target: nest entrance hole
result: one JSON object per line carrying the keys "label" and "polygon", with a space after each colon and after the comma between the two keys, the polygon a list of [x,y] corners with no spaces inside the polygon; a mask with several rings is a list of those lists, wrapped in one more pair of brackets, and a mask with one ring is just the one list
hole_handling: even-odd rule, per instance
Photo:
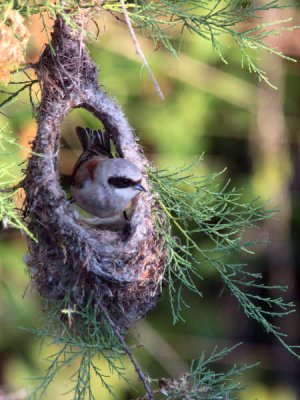
{"label": "nest entrance hole", "polygon": [[[72,203],[73,208],[78,211],[78,216],[82,218],[82,222],[88,223],[88,219],[94,219],[94,223],[97,227],[97,229],[107,230],[109,225],[99,224],[97,225],[95,216],[82,209],[73,202],[70,189],[72,172],[75,165],[83,150],[76,132],[76,127],[80,126],[86,128],[97,130],[106,131],[101,120],[100,120],[91,113],[83,108],[78,108],[72,110],[64,119],[61,125],[60,148],[58,160],[59,183],[66,196]],[[124,219],[123,224],[123,230],[119,227],[110,226],[112,231],[118,231],[122,232],[122,239],[126,238],[130,231],[130,227],[126,229],[127,220]],[[112,154],[117,155],[116,144],[111,136],[111,146]],[[134,209],[134,202],[126,211],[126,218],[130,218],[131,215]]]}

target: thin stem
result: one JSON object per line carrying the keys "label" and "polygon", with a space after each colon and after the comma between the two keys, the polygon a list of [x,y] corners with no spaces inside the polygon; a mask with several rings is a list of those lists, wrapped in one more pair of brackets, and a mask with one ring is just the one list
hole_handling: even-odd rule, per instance
{"label": "thin stem", "polygon": [[125,18],[127,24],[129,29],[130,34],[138,55],[139,55],[142,60],[142,61],[148,72],[153,83],[156,91],[161,99],[164,100],[164,96],[156,79],[143,52],[141,48],[133,27],[128,13],[125,4],[124,0],[120,0],[120,2]]}
{"label": "thin stem", "polygon": [[32,80],[31,82],[25,85],[15,92],[11,93],[8,92],[6,93],[11,95],[1,103],[0,104],[0,109],[2,108],[12,100],[17,97],[20,93],[26,89],[31,87],[33,84],[38,82],[38,80]]}
{"label": "thin stem", "polygon": [[35,69],[36,64],[32,63],[29,64],[21,68],[19,68],[10,72],[11,75],[22,72],[24,72],[29,69]]}
{"label": "thin stem", "polygon": [[145,375],[141,369],[141,368],[137,362],[130,349],[127,345],[124,339],[124,338],[120,332],[118,327],[115,323],[111,318],[106,308],[101,304],[100,303],[100,307],[104,313],[112,329],[119,340],[124,350],[130,359],[135,369],[135,370],[139,377],[147,393],[148,397],[149,400],[155,400],[155,398],[152,390]]}

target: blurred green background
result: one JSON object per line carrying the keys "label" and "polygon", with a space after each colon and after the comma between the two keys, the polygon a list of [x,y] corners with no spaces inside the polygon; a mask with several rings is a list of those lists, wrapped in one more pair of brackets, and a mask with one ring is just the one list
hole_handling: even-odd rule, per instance
{"label": "blurred green background", "polygon": [[[224,48],[224,57],[229,61],[229,65],[224,64],[208,43],[192,35],[184,35],[179,58],[174,57],[162,49],[154,51],[151,41],[141,38],[141,45],[165,95],[165,101],[161,102],[136,54],[125,24],[119,23],[106,13],[99,17],[100,37],[89,44],[90,50],[100,69],[100,81],[106,91],[120,103],[140,139],[149,159],[159,167],[177,167],[193,160],[204,152],[206,157],[199,165],[199,172],[218,171],[226,167],[232,185],[244,191],[246,200],[259,196],[268,201],[268,207],[279,206],[280,210],[273,219],[262,223],[259,230],[249,231],[245,234],[252,239],[266,238],[272,244],[258,247],[255,255],[241,260],[249,263],[250,271],[261,271],[267,284],[286,284],[290,287],[284,297],[299,304],[300,220],[300,64],[288,62],[268,54],[259,54],[260,63],[278,89],[273,89],[259,82],[241,66],[239,51],[229,46]],[[240,400],[300,400],[300,362],[290,355],[255,323],[245,317],[234,299],[223,287],[215,270],[200,271],[206,278],[201,283],[202,299],[187,293],[186,298],[191,307],[184,311],[186,323],[173,326],[167,294],[147,318],[132,328],[132,332],[145,346],[135,351],[141,363],[153,377],[178,375],[186,369],[189,362],[198,357],[202,350],[211,351],[215,345],[223,347],[243,341],[244,345],[222,361],[221,368],[229,368],[235,363],[239,364],[261,362],[260,366],[240,378],[248,386],[241,395]],[[37,338],[19,327],[38,326],[43,316],[38,295],[30,284],[23,258],[26,251],[26,240],[18,231],[11,229],[0,230],[0,399],[23,399],[36,383],[32,378],[41,375],[48,365],[44,358],[55,350],[55,346],[45,345],[40,354],[40,344]],[[26,147],[35,134],[36,128],[27,94],[23,92],[18,101],[9,106],[0,117],[1,126],[6,125],[20,144]],[[97,127],[95,119],[87,113],[79,110],[69,115],[64,122],[60,159],[61,175],[69,175],[80,151],[74,129],[77,125]],[[274,37],[270,43],[298,60],[300,56],[300,30]],[[28,53],[29,61],[36,60],[46,40],[40,21],[35,16],[30,23],[32,37]],[[44,399],[69,399],[70,395],[63,396],[72,386],[67,380],[72,371],[72,367],[54,381]],[[299,312],[277,322],[289,336],[291,343],[300,343]],[[28,154],[23,147],[18,151],[10,147],[1,153],[1,161],[9,162],[23,161]],[[112,381],[119,399],[130,399],[135,395],[114,377]],[[99,386],[97,399],[105,400],[111,397]],[[134,383],[138,381],[132,369],[128,364],[128,373]],[[294,9],[294,25],[300,21],[300,16]],[[13,169],[13,174],[21,176],[20,167]],[[275,13],[272,17],[280,19],[280,15]],[[10,392],[11,398],[3,394]]]}

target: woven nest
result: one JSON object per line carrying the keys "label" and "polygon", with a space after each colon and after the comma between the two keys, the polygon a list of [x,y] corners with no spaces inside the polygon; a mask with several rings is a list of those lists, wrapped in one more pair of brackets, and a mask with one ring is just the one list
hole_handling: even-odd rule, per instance
{"label": "woven nest", "polygon": [[62,121],[73,109],[81,107],[93,113],[102,123],[113,139],[120,155],[136,164],[142,172],[145,186],[149,189],[146,171],[148,163],[122,111],[100,88],[97,79],[97,71],[78,32],[75,32],[59,18],[55,24],[51,44],[47,46],[35,67],[42,89],[42,97],[38,115],[38,132],[33,144],[33,153],[29,161],[24,182],[24,188],[26,192],[25,221],[38,242],[28,239],[28,250],[27,261],[34,284],[44,298],[56,300],[64,299],[67,293],[71,293],[72,303],[82,307],[91,295],[93,304],[101,303],[108,309],[120,326],[126,327],[141,317],[156,304],[160,291],[166,256],[164,251],[162,238],[158,235],[152,211],[155,203],[149,190],[138,196],[133,206],[130,237],[124,242],[121,233],[92,227],[80,220],[75,213],[60,185],[57,165]]}

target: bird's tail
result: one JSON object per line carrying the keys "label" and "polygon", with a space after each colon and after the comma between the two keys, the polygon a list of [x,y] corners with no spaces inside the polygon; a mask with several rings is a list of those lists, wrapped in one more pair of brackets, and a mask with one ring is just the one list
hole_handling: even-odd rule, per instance
{"label": "bird's tail", "polygon": [[93,152],[97,154],[103,154],[112,158],[110,137],[108,133],[104,131],[92,129],[90,128],[76,127],[76,131],[84,152],[85,151],[89,151]]}

